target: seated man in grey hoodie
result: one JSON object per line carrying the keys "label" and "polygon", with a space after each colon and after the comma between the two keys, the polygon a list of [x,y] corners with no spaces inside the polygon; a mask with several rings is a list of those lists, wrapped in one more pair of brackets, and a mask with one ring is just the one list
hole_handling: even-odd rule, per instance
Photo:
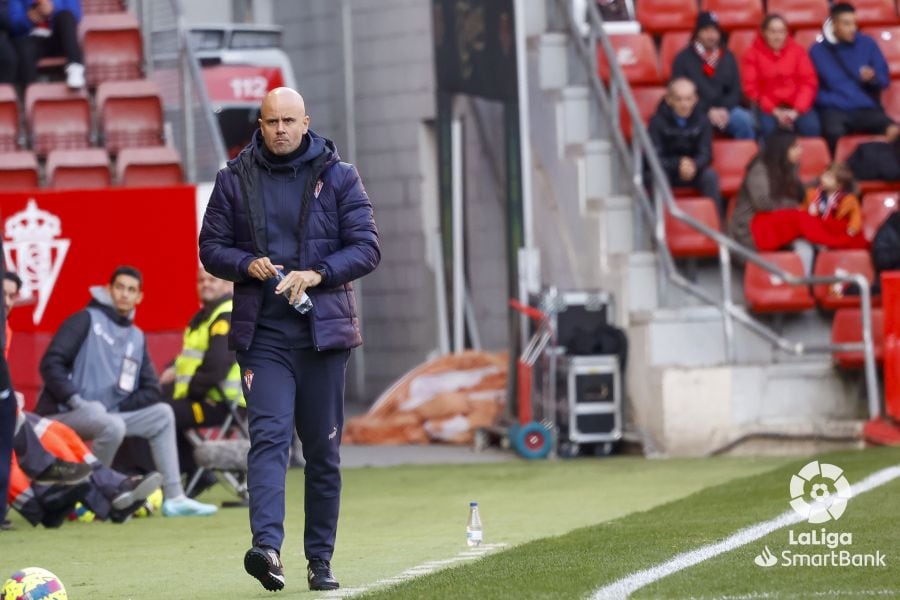
{"label": "seated man in grey hoodie", "polygon": [[174,415],[170,406],[162,401],[159,383],[148,353],[144,334],[133,322],[135,308],[143,298],[141,273],[133,267],[121,266],[113,272],[109,285],[90,288],[93,298],[85,309],[69,317],[56,332],[40,364],[44,387],[38,402],[37,412],[65,423],[86,440],[93,440],[92,453],[104,464],[109,467],[125,435],[145,438],[149,443],[157,470],[163,475],[163,514],[167,516],[209,515],[216,512],[216,507],[186,497],[181,483],[176,444]]}

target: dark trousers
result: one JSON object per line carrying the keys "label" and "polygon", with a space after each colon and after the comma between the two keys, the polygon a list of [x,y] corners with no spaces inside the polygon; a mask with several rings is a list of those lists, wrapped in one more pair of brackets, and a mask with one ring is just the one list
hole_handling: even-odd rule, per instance
{"label": "dark trousers", "polygon": [[6,518],[8,489],[12,454],[14,441],[16,420],[16,399],[11,390],[8,397],[0,400],[0,521]]}
{"label": "dark trousers", "polygon": [[284,536],[285,498],[285,481],[294,427],[302,443],[305,465],[305,512],[304,549],[307,560],[317,558],[330,561],[333,554],[340,502],[341,481],[339,448],[342,434],[344,389],[349,350],[317,351],[313,349],[284,349],[256,344],[247,351],[237,353],[237,359],[244,377],[244,394],[247,401],[251,447],[248,458],[248,484],[250,499],[250,522],[254,545],[270,547],[280,552]]}
{"label": "dark trousers", "polygon": [[[190,442],[186,434],[188,430],[198,427],[213,427],[223,424],[229,413],[228,407],[222,403],[214,402],[203,402],[197,403],[187,399],[167,400],[174,412],[176,428],[176,437],[178,448],[179,462],[181,473],[190,477],[197,468],[193,454],[194,447]],[[195,408],[195,404],[199,404],[199,408]],[[198,411],[202,418],[198,419]]]}
{"label": "dark trousers", "polygon": [[823,134],[833,154],[839,138],[844,135],[856,133],[882,134],[894,122],[886,114],[881,107],[875,108],[850,111],[844,111],[832,109],[820,109],[819,114]]}
{"label": "dark trousers", "polygon": [[17,66],[18,59],[12,42],[6,32],[0,31],[0,84],[10,84],[15,83]]}
{"label": "dark trousers", "polygon": [[698,190],[702,196],[711,198],[715,203],[719,211],[720,217],[724,217],[725,211],[725,204],[721,196],[719,180],[718,175],[712,167],[705,167],[698,172],[694,179],[690,181],[686,181],[677,176],[670,182],[673,188],[694,188]]}
{"label": "dark trousers", "polygon": [[28,35],[18,37],[14,39],[19,58],[19,79],[25,85],[32,83],[37,77],[38,70],[37,66],[40,59],[47,56],[64,56],[67,63],[83,63],[82,53],[77,34],[77,22],[74,15],[70,11],[64,10],[54,15],[52,23],[52,34],[48,37],[43,37]]}
{"label": "dark trousers", "polygon": [[27,420],[16,434],[14,440],[14,450],[20,467],[27,476],[32,479],[36,477],[55,462],[56,457],[45,449],[31,423]]}

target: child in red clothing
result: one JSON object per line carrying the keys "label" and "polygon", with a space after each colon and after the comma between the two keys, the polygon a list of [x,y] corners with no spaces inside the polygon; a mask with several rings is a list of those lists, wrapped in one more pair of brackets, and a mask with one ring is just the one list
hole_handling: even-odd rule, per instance
{"label": "child in red clothing", "polygon": [[[833,248],[864,247],[865,242],[860,234],[862,226],[862,213],[860,203],[855,193],[856,187],[852,172],[846,165],[834,163],[821,175],[818,187],[812,187],[807,190],[802,209],[812,216],[820,218],[827,231],[835,239],[811,240]],[[857,246],[862,239],[863,246]]]}

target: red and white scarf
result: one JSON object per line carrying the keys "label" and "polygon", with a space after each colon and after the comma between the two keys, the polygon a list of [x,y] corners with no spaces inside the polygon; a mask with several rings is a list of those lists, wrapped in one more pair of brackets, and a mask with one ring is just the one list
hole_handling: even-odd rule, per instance
{"label": "red and white scarf", "polygon": [[699,41],[695,41],[693,45],[694,49],[697,54],[703,61],[703,70],[707,77],[711,78],[714,76],[716,68],[722,54],[721,48],[718,47],[708,52]]}

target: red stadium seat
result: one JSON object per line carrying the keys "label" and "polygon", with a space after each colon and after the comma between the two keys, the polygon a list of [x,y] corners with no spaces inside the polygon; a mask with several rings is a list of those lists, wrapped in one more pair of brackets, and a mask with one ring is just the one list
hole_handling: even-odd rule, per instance
{"label": "red stadium seat", "polygon": [[[654,86],[652,87],[639,87],[631,89],[633,94],[643,123],[646,125],[656,110],[660,102],[666,93],[666,88],[662,86]],[[632,123],[630,117],[625,108],[624,100],[620,100],[620,123],[626,138],[630,140],[632,135]]]}
{"label": "red stadium seat", "polygon": [[[744,278],[744,290],[749,310],[756,313],[797,312],[813,308],[815,303],[807,285],[789,285],[780,278],[753,263],[747,262]],[[780,267],[784,271],[796,276],[803,276],[804,272],[801,258],[793,252],[760,253],[761,258]]]}
{"label": "red stadium seat", "polygon": [[158,85],[151,80],[136,80],[134,81],[110,81],[102,83],[97,89],[96,102],[99,114],[100,132],[107,150],[114,155],[123,147],[145,147],[163,144],[163,113],[161,95]]}
{"label": "red stadium seat", "polygon": [[184,181],[180,158],[176,149],[166,146],[145,148],[125,148],[120,151],[117,160],[117,177],[119,185],[127,187],[150,187],[180,185]]}
{"label": "red stadium seat", "polygon": [[822,138],[809,138],[801,137],[797,139],[802,149],[802,154],[799,167],[799,174],[801,179],[804,183],[808,183],[818,178],[831,163],[831,156],[826,141]]}
{"label": "red stadium seat", "polygon": [[[835,344],[840,343],[858,343],[862,341],[862,312],[860,308],[842,308],[835,313],[832,325],[831,341]],[[876,362],[882,363],[884,359],[884,314],[881,308],[873,307],[871,312],[872,324],[872,335]],[[864,355],[862,351],[837,351],[832,354],[833,362],[838,366],[845,369],[860,369],[864,367]]]}
{"label": "red stadium seat", "polygon": [[47,187],[58,189],[84,189],[109,187],[111,183],[108,155],[105,150],[97,148],[76,150],[54,150],[48,155],[46,168],[47,176]]}
{"label": "red stadium seat", "polygon": [[900,23],[898,16],[896,7],[893,0],[854,0],[852,3],[856,10],[857,21],[859,26],[893,25]]}
{"label": "red stadium seat", "polygon": [[758,34],[758,29],[739,29],[730,32],[728,39],[728,47],[734,55],[739,65],[741,58],[746,50],[752,45]]}
{"label": "red stadium seat", "polygon": [[66,149],[87,148],[90,144],[90,109],[85,91],[72,91],[63,83],[34,83],[27,88],[25,96],[25,108],[31,136],[32,147],[37,155],[43,157],[51,150],[59,148]]}
{"label": "red stadium seat", "polygon": [[24,151],[15,151],[11,152],[0,153],[0,189],[7,190],[29,189],[38,188],[38,164],[35,156],[32,152]]}
{"label": "red stadium seat", "polygon": [[[865,250],[831,250],[822,252],[817,255],[813,273],[818,276],[828,276],[838,274],[862,274],[871,283],[874,278],[874,271],[869,253]],[[813,294],[819,306],[826,310],[834,310],[838,308],[859,306],[859,295],[845,295],[846,284],[833,284],[831,285],[817,285],[813,287]]]}
{"label": "red stadium seat", "polygon": [[768,13],[776,13],[781,15],[791,29],[821,27],[824,22],[829,15],[829,4],[824,0],[768,0],[767,5]]}
{"label": "red stadium seat", "polygon": [[642,30],[654,34],[660,34],[667,31],[683,30],[689,31],[694,29],[698,13],[697,3],[693,0],[640,0],[636,7],[636,18],[641,25]]}
{"label": "red stadium seat", "polygon": [[19,113],[16,93],[14,86],[7,84],[2,84],[0,87],[0,152],[6,152],[15,151],[18,147],[19,125]]}
{"label": "red stadium seat", "polygon": [[721,193],[723,197],[729,197],[739,190],[745,175],[746,167],[756,154],[758,150],[756,142],[751,140],[714,139],[712,144],[713,160],[712,165],[719,176]]}
{"label": "red stadium seat", "polygon": [[875,27],[865,28],[863,32],[873,37],[879,46],[887,61],[891,78],[896,79],[900,78],[900,26],[894,26],[892,27]]}
{"label": "red stadium seat", "polygon": [[881,101],[886,113],[896,122],[900,122],[900,81],[892,81],[892,82],[888,89],[882,92]]}
{"label": "red stadium seat", "polygon": [[[713,257],[718,255],[718,246],[715,241],[683,222],[673,217],[667,212],[665,219],[665,228],[667,244],[673,256],[679,258]],[[713,200],[706,197],[680,198],[675,200],[676,205],[683,211],[695,219],[717,231],[722,231],[717,209]]]}
{"label": "red stadium seat", "polygon": [[109,14],[85,15],[80,23],[79,28],[84,56],[87,83],[92,88],[104,81],[115,80],[130,80],[142,78],[142,40],[137,20],[131,13],[123,12]]}
{"label": "red stadium seat", "polygon": [[863,234],[866,240],[871,242],[879,228],[892,213],[897,211],[900,206],[900,193],[896,192],[876,192],[865,194],[862,201],[863,229]]}
{"label": "red stadium seat", "polygon": [[[610,35],[611,43],[616,52],[616,58],[627,80],[632,86],[645,85],[658,85],[663,83],[660,73],[655,46],[652,37],[646,33]],[[605,81],[609,79],[609,66],[605,56],[598,44],[598,65],[601,78]]]}
{"label": "red stadium seat", "polygon": [[817,42],[824,38],[821,26],[813,28],[806,28],[797,30],[794,34],[794,39],[799,45],[808,50]]}
{"label": "red stadium seat", "polygon": [[92,14],[120,13],[124,11],[125,9],[121,0],[81,0],[82,10],[85,15]]}
{"label": "red stadium seat", "polygon": [[659,56],[660,69],[663,81],[667,81],[671,78],[672,68],[675,58],[679,52],[689,45],[691,38],[692,32],[688,31],[674,31],[664,33],[661,38]]}
{"label": "red stadium seat", "polygon": [[764,11],[761,0],[701,0],[701,10],[715,12],[722,29],[729,30],[743,28],[758,28],[763,18]]}

